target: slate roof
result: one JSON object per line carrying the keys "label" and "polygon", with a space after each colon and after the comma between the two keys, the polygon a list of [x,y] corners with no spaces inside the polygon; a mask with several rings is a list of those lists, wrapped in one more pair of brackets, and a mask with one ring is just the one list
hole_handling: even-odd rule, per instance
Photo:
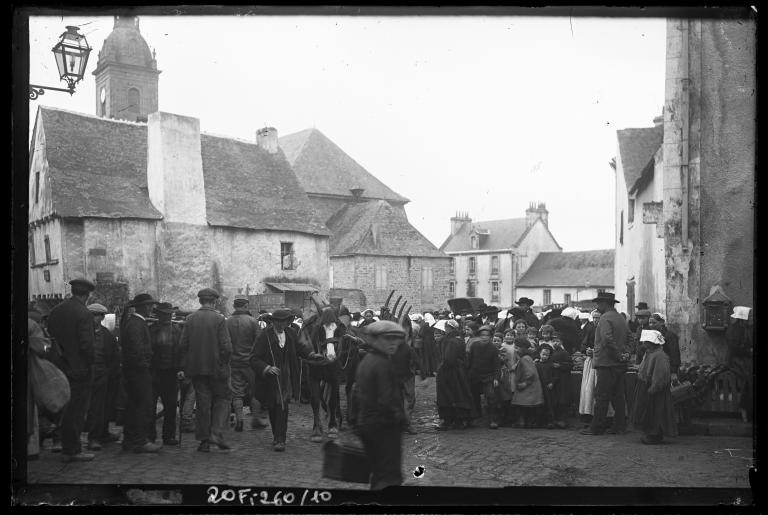
{"label": "slate roof", "polygon": [[50,184],[54,213],[64,217],[86,217],[161,219],[161,215],[150,202],[147,189],[147,139],[146,126],[128,122],[107,120],[56,109],[40,107],[38,113],[37,130],[43,130],[45,137],[45,151],[49,168]]}
{"label": "slate roof", "polygon": [[615,251],[611,249],[572,252],[541,252],[518,282],[516,287],[585,287],[588,283],[590,287],[614,287],[614,263]]}
{"label": "slate roof", "polygon": [[[330,256],[361,254],[391,256],[436,257],[447,258],[445,254],[439,250],[416,229],[410,223],[402,210],[393,207],[385,200],[372,200],[356,203],[351,203],[342,208],[327,221],[327,225],[333,234],[330,241]],[[379,242],[386,242],[385,246],[374,243],[373,233],[377,229]]]}
{"label": "slate roof", "polygon": [[[147,125],[107,119],[55,109],[40,107],[46,141],[46,155],[51,173],[51,188],[54,212],[61,216],[84,217],[161,219],[161,215],[150,202],[147,187]],[[253,143],[223,137],[201,134],[201,149],[206,195],[207,220],[210,225],[265,230],[280,230],[322,235],[331,235],[324,224],[316,219],[308,198],[283,154],[271,155]]]}
{"label": "slate roof", "polygon": [[663,125],[647,128],[630,128],[617,131],[619,147],[619,158],[621,163],[628,192],[632,192],[636,184],[641,177],[644,170],[654,158],[656,152],[662,143],[663,137]]}
{"label": "slate roof", "polygon": [[305,191],[310,194],[325,194],[352,197],[349,189],[354,188],[364,188],[363,198],[372,199],[382,199],[406,204],[410,200],[398,194],[380,181],[359,164],[319,130],[312,128],[278,138],[279,144]]}
{"label": "slate roof", "polygon": [[[486,221],[481,221],[469,223],[465,222],[459,229],[456,234],[448,237],[441,247],[444,252],[454,252],[459,251],[509,249],[517,246],[527,232],[526,217],[509,219]],[[487,231],[487,236],[479,235],[479,249],[471,249],[470,235],[473,228],[481,233]]]}

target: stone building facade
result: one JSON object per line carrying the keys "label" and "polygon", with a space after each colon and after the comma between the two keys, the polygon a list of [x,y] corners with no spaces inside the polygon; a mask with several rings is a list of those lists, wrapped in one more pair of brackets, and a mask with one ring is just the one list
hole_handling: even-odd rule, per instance
{"label": "stone building facade", "polygon": [[[474,222],[465,212],[451,218],[451,234],[440,248],[453,259],[449,271],[450,276],[449,293],[451,297],[482,297],[487,304],[507,308],[511,307],[518,296],[517,282],[536,259],[540,252],[562,252],[561,248],[548,228],[548,212],[544,203],[532,203],[526,211],[526,218]],[[539,304],[542,299],[534,299]]]}
{"label": "stone building facade", "polygon": [[666,300],[666,275],[664,253],[664,223],[657,223],[663,198],[663,182],[662,178],[663,162],[662,140],[663,134],[663,117],[656,117],[653,127],[631,128],[617,131],[617,156],[615,168],[615,195],[616,217],[614,282],[616,289],[617,309],[633,316],[638,302],[645,302],[653,311],[664,311]]}
{"label": "stone building facade", "polygon": [[[317,129],[309,129],[279,138],[280,146],[309,198],[319,219],[324,220],[332,235],[330,245],[331,287],[338,292],[349,292],[343,295],[344,302],[357,305],[356,298],[364,298],[370,308],[379,309],[393,288],[411,305],[413,313],[446,308],[449,296],[449,259],[408,222],[404,207],[408,200],[381,182]],[[359,292],[354,301],[351,292]]]}
{"label": "stone building facade", "polygon": [[683,360],[704,363],[724,362],[726,353],[723,331],[703,329],[704,300],[718,285],[733,304],[754,307],[755,226],[756,76],[756,21],[755,16],[743,19],[667,20],[667,37],[663,156],[663,213],[667,293],[666,308],[669,325],[679,334]]}

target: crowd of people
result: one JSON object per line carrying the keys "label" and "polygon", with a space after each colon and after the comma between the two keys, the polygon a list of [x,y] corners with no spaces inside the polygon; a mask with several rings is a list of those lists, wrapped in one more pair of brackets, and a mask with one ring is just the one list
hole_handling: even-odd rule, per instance
{"label": "crowd of people", "polygon": [[[571,371],[578,368],[582,373],[577,405],[585,436],[626,433],[628,416],[643,433],[642,443],[655,444],[676,433],[671,394],[681,362],[678,337],[665,326],[664,315],[639,302],[634,320],[616,311],[613,293],[600,293],[593,301],[597,308],[588,314],[570,306],[537,315],[532,309],[534,300],[523,297],[500,317],[500,308],[485,305],[457,314],[446,310],[395,317],[385,309],[351,313],[343,307],[318,307],[329,346],[321,350],[301,343],[301,314],[288,308],[252,315],[246,298],[235,298],[233,313],[226,317],[215,308],[220,293],[208,287],[197,293],[201,308],[188,314],[143,292],[126,305],[114,334],[106,325],[107,307],[88,301],[95,286],[85,278],[70,281],[72,296],[55,307],[46,318],[30,307],[30,351],[54,363],[65,373],[70,385],[70,401],[58,416],[37,413],[33,402],[29,411],[29,456],[34,459],[44,438],[53,437],[52,452],[62,452],[68,461],[91,461],[103,445],[121,441],[124,452],[150,453],[178,444],[182,432],[194,431],[200,453],[229,448],[225,435],[231,416],[235,431],[244,431],[244,407],[250,406],[252,429],[271,427],[274,451],[285,451],[290,400],[299,400],[306,391],[301,377],[304,364],[335,359],[345,333],[358,344],[354,351],[358,364],[353,387],[347,389],[348,420],[358,431],[371,461],[373,488],[402,483],[398,453],[403,432],[416,434],[411,415],[415,406],[415,378],[435,377],[439,431],[468,429],[482,420],[494,431],[500,427],[567,429],[573,406]],[[637,383],[628,413],[624,374],[636,367]],[[158,442],[156,413],[158,399],[162,405],[161,446]],[[749,320],[749,308],[735,307],[734,320]],[[123,426],[122,437],[109,431],[110,421]],[[83,431],[88,433],[86,450],[80,445]],[[177,405],[181,419],[177,429]]]}

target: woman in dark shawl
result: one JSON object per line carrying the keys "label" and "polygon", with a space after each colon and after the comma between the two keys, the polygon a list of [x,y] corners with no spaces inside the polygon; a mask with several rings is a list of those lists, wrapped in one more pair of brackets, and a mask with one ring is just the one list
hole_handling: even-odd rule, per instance
{"label": "woman in dark shawl", "polygon": [[435,375],[442,358],[434,334],[434,327],[435,321],[432,314],[428,313],[424,315],[424,320],[421,324],[420,334],[421,340],[421,369],[420,371],[422,380]]}
{"label": "woman in dark shawl", "polygon": [[640,343],[645,347],[645,353],[639,368],[632,413],[632,420],[636,428],[642,430],[644,435],[640,441],[645,444],[660,444],[663,440],[663,436],[677,436],[677,426],[674,415],[671,391],[671,376],[670,359],[662,349],[664,342],[663,337],[659,331],[651,330],[643,330],[640,337]]}
{"label": "woman in dark shawl", "polygon": [[466,362],[467,358],[464,341],[458,336],[458,323],[453,320],[440,320],[434,329],[435,337],[441,341],[443,350],[443,359],[438,370],[436,384],[436,397],[439,415],[442,421],[437,430],[447,430],[453,428],[469,428],[472,415],[472,396],[468,379]]}

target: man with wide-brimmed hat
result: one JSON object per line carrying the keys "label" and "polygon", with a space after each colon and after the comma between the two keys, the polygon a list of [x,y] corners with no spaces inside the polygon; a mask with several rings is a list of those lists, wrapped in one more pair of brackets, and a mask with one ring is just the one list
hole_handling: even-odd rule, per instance
{"label": "man with wide-brimmed hat", "polygon": [[299,357],[307,359],[322,359],[322,355],[311,352],[309,348],[299,344],[295,333],[291,330],[287,330],[296,315],[288,309],[279,309],[265,317],[269,324],[257,338],[250,361],[256,380],[256,387],[263,390],[262,398],[269,413],[269,418],[273,436],[273,451],[285,452],[288,420],[288,408],[291,397],[298,401],[300,396],[299,373]]}
{"label": "man with wide-brimmed hat", "polygon": [[225,319],[214,307],[220,293],[211,288],[204,288],[197,293],[201,307],[186,318],[180,341],[182,364],[179,377],[191,376],[196,396],[196,439],[200,441],[198,452],[209,452],[211,443],[224,450],[229,449],[223,434],[226,427],[230,408],[230,367],[229,362],[232,351],[232,346]]}
{"label": "man with wide-brimmed hat", "polygon": [[629,328],[626,321],[615,309],[616,300],[614,293],[602,292],[593,300],[601,314],[595,333],[593,356],[593,366],[596,371],[595,405],[593,418],[590,428],[580,431],[585,435],[597,435],[607,432],[605,426],[609,402],[615,410],[612,427],[607,430],[610,434],[620,434],[626,431],[626,420],[625,377],[629,355],[627,347],[629,336]]}
{"label": "man with wide-brimmed hat", "polygon": [[152,315],[153,307],[157,302],[149,293],[140,293],[129,303],[134,310],[121,327],[122,361],[126,403],[124,415],[124,436],[122,444],[124,450],[140,453],[145,452],[159,452],[160,446],[151,442],[149,438],[150,425],[154,423],[155,410],[152,401],[152,378],[150,370],[152,358],[152,343],[147,319]]}
{"label": "man with wide-brimmed hat", "polygon": [[[171,322],[176,309],[170,302],[160,302],[153,309],[158,321],[150,326],[150,334],[152,345],[152,359],[150,368],[152,379],[152,407],[156,406],[159,397],[163,406],[163,417],[162,440],[164,445],[175,446],[179,444],[175,437],[176,431],[176,409],[178,393],[178,386],[177,375],[180,368],[180,328]],[[158,434],[154,418],[152,418],[149,429],[149,440],[154,443]]]}
{"label": "man with wide-brimmed hat", "polygon": [[93,315],[94,333],[94,347],[93,384],[85,428],[88,433],[88,450],[100,450],[102,444],[117,441],[118,437],[109,433],[106,408],[108,389],[110,377],[119,372],[120,358],[119,348],[116,339],[102,323],[108,311],[106,307],[97,303],[86,306]]}
{"label": "man with wide-brimmed hat", "polygon": [[244,399],[246,395],[250,394],[251,418],[251,425],[252,429],[262,428],[266,425],[259,419],[258,410],[260,402],[256,399],[259,392],[255,392],[254,373],[250,365],[250,360],[256,340],[262,330],[258,323],[249,310],[249,299],[245,296],[235,298],[233,304],[235,311],[228,317],[226,322],[232,346],[232,354],[230,359],[232,402],[235,414],[235,432],[242,432],[244,427],[243,414]]}
{"label": "man with wide-brimmed hat", "polygon": [[515,301],[521,311],[522,317],[525,320],[529,327],[532,326],[538,329],[540,326],[540,322],[531,308],[535,304],[534,300],[527,297],[522,297],[517,301]]}
{"label": "man with wide-brimmed hat", "polygon": [[391,358],[405,339],[405,332],[399,324],[392,321],[378,321],[364,329],[372,348],[358,366],[355,382],[356,425],[371,467],[370,488],[376,490],[391,486],[401,485],[403,481],[401,467],[402,445],[402,432],[407,423],[402,393]]}
{"label": "man with wide-brimmed hat", "polygon": [[49,334],[55,339],[62,353],[61,366],[70,383],[70,402],[64,410],[61,425],[62,451],[67,461],[89,461],[95,458],[93,454],[83,453],[80,441],[80,435],[84,427],[87,409],[92,386],[92,368],[94,357],[94,334],[93,315],[86,307],[88,298],[95,287],[92,282],[84,278],[77,278],[69,281],[72,296],[54,307],[49,316],[48,323]]}

